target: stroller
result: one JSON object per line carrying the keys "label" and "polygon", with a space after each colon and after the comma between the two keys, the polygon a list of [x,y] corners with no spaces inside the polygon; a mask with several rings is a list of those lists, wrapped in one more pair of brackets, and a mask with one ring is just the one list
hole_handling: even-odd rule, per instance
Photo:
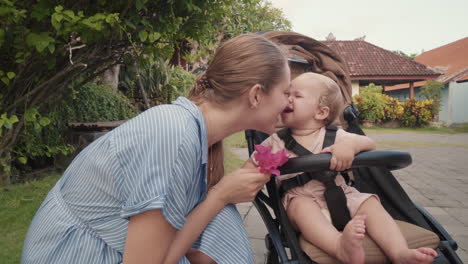
{"label": "stroller", "polygon": [[[447,263],[458,264],[463,262],[456,253],[457,244],[440,224],[422,207],[412,202],[390,171],[411,165],[411,157],[407,152],[393,151],[369,151],[357,154],[351,169],[354,177],[354,182],[352,186],[362,192],[378,194],[383,206],[396,221],[411,248],[423,247],[432,247],[436,249],[438,256],[433,263]],[[271,264],[281,263],[285,264],[340,263],[336,259],[304,240],[292,226],[287,216],[281,201],[280,191],[273,176],[266,186],[266,192],[260,191],[254,202],[266,226],[268,232],[265,237],[266,251],[266,263]],[[354,133],[364,135],[358,124],[358,111],[352,103],[350,78],[345,65],[338,55],[322,43],[303,35],[291,32],[271,31],[259,33],[287,49],[292,75],[297,75],[303,72],[311,71],[322,74],[335,80],[340,87],[347,106],[344,111],[343,115],[346,131]],[[331,154],[310,154],[291,159],[279,169],[282,174],[305,172],[329,171]],[[367,235],[364,241],[364,247],[366,254],[366,263],[390,263],[380,249]],[[249,155],[253,153],[255,144],[259,144],[269,136],[256,130],[247,130],[245,133],[248,144]]]}

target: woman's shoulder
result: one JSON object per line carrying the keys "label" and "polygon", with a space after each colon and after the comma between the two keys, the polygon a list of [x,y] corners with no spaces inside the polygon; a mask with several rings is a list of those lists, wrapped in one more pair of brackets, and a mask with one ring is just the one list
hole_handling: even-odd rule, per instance
{"label": "woman's shoulder", "polygon": [[187,110],[177,105],[160,105],[147,110],[134,118],[124,123],[113,131],[113,137],[117,150],[121,150],[126,151],[130,149],[135,149],[142,148],[146,149],[159,148],[165,148],[178,149],[179,145],[199,142],[204,133],[200,125],[200,121],[196,118]]}

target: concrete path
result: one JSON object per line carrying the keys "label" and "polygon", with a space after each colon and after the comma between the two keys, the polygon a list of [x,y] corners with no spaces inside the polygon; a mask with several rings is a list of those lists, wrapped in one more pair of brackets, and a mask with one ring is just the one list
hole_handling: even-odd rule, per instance
{"label": "concrete path", "polygon": [[[368,134],[378,143],[378,149],[395,149],[407,151],[412,155],[413,161],[412,165],[404,169],[394,172],[395,176],[411,198],[424,207],[436,218],[453,237],[458,242],[459,248],[457,252],[464,263],[468,263],[468,133],[462,134],[428,134],[406,132],[394,134]],[[264,237],[267,232],[264,224],[258,212],[251,203],[244,203],[237,206],[243,218],[255,256],[255,263],[264,263],[265,248]],[[248,156],[247,149],[232,149],[239,157],[245,160]]]}

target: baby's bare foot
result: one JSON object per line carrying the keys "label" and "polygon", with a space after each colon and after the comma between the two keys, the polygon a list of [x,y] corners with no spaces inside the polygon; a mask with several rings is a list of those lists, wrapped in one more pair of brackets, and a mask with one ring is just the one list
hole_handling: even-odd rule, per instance
{"label": "baby's bare foot", "polygon": [[366,215],[358,215],[353,218],[345,227],[337,242],[337,246],[336,255],[339,260],[344,263],[356,264],[360,264],[364,263],[365,257],[365,253],[363,247],[363,241],[365,233],[365,223]]}
{"label": "baby's bare foot", "polygon": [[426,264],[433,263],[434,258],[437,256],[437,252],[434,250],[430,248],[420,248],[416,249],[409,249],[404,252],[401,254],[399,260],[395,263],[402,264]]}

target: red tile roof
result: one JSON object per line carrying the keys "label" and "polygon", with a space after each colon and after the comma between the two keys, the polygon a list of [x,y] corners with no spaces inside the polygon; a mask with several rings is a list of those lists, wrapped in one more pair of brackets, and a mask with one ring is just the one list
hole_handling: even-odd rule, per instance
{"label": "red tile roof", "polygon": [[[459,82],[468,81],[468,37],[462,39],[423,53],[415,58],[416,61],[425,65],[436,71],[443,73],[437,80],[444,83],[447,83],[451,81],[455,81]],[[403,84],[390,87],[386,87],[386,90],[395,90],[408,88],[409,84]],[[418,83],[415,83],[415,87],[421,86],[425,84],[425,82]]]}
{"label": "red tile roof", "polygon": [[427,68],[426,66],[390,51],[384,49],[362,40],[346,41],[320,41],[339,54],[346,61],[352,79],[357,80],[369,78],[373,79],[377,77],[382,78],[396,78],[421,80],[429,77],[431,79],[438,76],[439,74]]}
{"label": "red tile roof", "polygon": [[432,50],[423,53],[415,58],[415,61],[431,67],[436,67],[443,71],[443,75],[439,77],[439,81],[444,82],[448,82],[453,80],[457,81],[461,78],[466,78],[468,73],[468,37],[456,41]]}

